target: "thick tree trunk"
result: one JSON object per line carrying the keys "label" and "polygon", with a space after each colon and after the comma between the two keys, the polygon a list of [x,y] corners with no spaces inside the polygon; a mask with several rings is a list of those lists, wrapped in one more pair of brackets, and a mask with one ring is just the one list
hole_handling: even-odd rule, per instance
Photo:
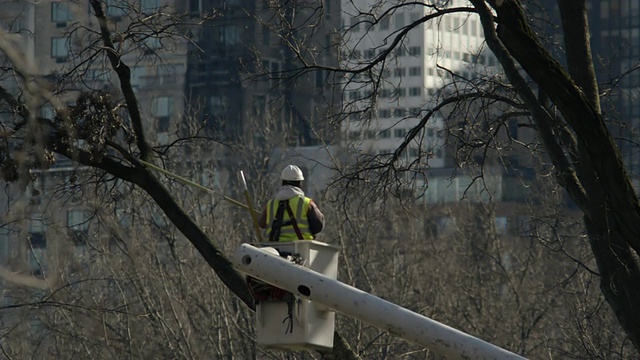
{"label": "thick tree trunk", "polygon": [[[497,34],[501,44],[489,44],[495,46],[502,45],[537,84],[559,110],[567,124],[560,121],[553,125],[549,125],[549,115],[539,112],[540,104],[530,96],[531,89],[516,86],[533,114],[540,131],[554,132],[557,140],[560,130],[566,126],[575,141],[571,148],[565,148],[565,152],[573,152],[573,164],[568,165],[577,169],[577,184],[560,183],[569,189],[581,188],[584,198],[574,198],[582,209],[591,246],[600,272],[602,292],[636,348],[640,350],[640,298],[640,266],[637,259],[640,248],[640,206],[620,153],[600,114],[599,102],[590,54],[586,16],[583,1],[570,2],[566,0],[561,6],[564,16],[563,23],[571,33],[567,39],[568,59],[571,73],[576,75],[575,81],[539,42],[529,26],[521,4],[516,0],[489,1],[497,14]],[[548,152],[558,155],[557,147],[568,145],[556,142],[545,142]],[[551,156],[557,168],[562,172],[569,170],[566,163],[556,163],[560,156]],[[569,190],[570,196],[575,197],[578,192]],[[473,1],[479,9],[483,6],[477,1]],[[485,33],[494,31],[485,27]],[[512,72],[507,76],[518,76]],[[574,180],[566,177],[561,180]],[[503,57],[501,61],[510,61]]]}

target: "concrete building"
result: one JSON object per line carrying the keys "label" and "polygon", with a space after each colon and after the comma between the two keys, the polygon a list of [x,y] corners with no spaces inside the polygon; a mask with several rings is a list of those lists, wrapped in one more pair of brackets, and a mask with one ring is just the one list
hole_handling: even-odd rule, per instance
{"label": "concrete building", "polygon": [[[339,20],[339,3],[332,0],[296,9],[295,16],[260,7],[265,2],[200,0],[186,2],[169,0],[105,0],[103,4],[114,45],[131,71],[131,83],[137,98],[148,142],[158,149],[204,124],[219,139],[231,142],[247,142],[259,146],[275,139],[266,139],[259,129],[271,121],[271,128],[283,130],[275,140],[283,146],[315,143],[317,135],[325,130],[313,124],[321,122],[334,104],[325,100],[332,92],[329,79],[322,70],[302,71],[295,81],[287,79],[289,72],[301,67],[294,49],[303,49],[303,59],[312,57],[316,63],[325,66],[336,65],[337,49],[331,41]],[[118,79],[104,53],[89,58],[87,48],[101,44],[99,32],[88,34],[83,28],[98,30],[98,23],[88,2],[48,1],[35,3],[26,1],[0,3],[0,23],[12,41],[24,61],[14,62],[28,67],[33,80],[56,96],[50,97],[42,93],[27,94],[42,117],[53,118],[57,109],[74,104],[82,94],[107,93],[113,102],[123,106],[123,97]],[[10,186],[3,196],[3,220],[6,225],[0,231],[0,263],[15,272],[46,279],[51,274],[68,272],[68,259],[80,258],[87,249],[83,241],[97,233],[95,212],[79,184],[85,170],[68,159],[59,158],[48,171],[31,171],[32,182],[22,181]],[[202,170],[203,174],[192,174],[199,179],[212,178],[204,170],[216,172],[220,164],[210,152],[198,152],[202,162],[190,156],[192,168]],[[299,37],[283,37],[281,22],[288,18],[298,31]],[[0,76],[3,85],[17,93],[20,89],[11,73],[3,72]],[[12,111],[3,111],[2,121],[14,121]],[[179,16],[183,21],[172,26],[171,16]],[[73,251],[77,256],[66,256]]]}
{"label": "concrete building", "polygon": [[[360,153],[389,157],[405,139],[410,130],[420,124],[449,89],[470,86],[476,78],[498,76],[500,70],[494,56],[486,47],[479,18],[466,12],[450,13],[422,23],[423,18],[433,12],[432,8],[422,5],[406,5],[393,8],[391,3],[381,6],[377,2],[362,0],[343,3],[342,24],[347,48],[342,65],[353,70],[366,68],[367,70],[351,75],[344,91],[344,101],[350,116],[343,123],[343,130],[347,135],[350,146],[354,146]],[[413,184],[418,191],[425,191],[424,198],[428,203],[458,201],[474,175],[459,174],[452,184],[451,171],[457,167],[452,148],[446,145],[446,139],[454,121],[445,108],[433,115],[400,156],[401,164],[414,163],[415,169],[428,174],[428,178]],[[463,1],[454,1],[440,6],[443,10],[449,7],[468,5]],[[503,182],[497,180],[497,187]]]}

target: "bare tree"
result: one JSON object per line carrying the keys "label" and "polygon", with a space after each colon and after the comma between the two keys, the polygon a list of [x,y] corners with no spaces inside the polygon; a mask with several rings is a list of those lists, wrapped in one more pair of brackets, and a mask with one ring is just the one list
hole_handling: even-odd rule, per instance
{"label": "bare tree", "polygon": [[[599,91],[590,48],[586,1],[558,2],[559,7],[567,68],[546,49],[542,41],[544,35],[535,33],[535,16],[519,1],[472,1],[468,4],[457,2],[394,3],[380,2],[365,6],[356,4],[351,23],[346,34],[350,41],[369,42],[368,32],[387,25],[390,17],[420,8],[425,14],[398,28],[382,41],[370,45],[370,55],[359,57],[354,48],[348,48],[341,67],[324,66],[321,62],[308,63],[307,68],[332,70],[344,75],[346,89],[353,89],[356,99],[346,103],[345,110],[337,120],[346,124],[347,117],[362,122],[362,133],[367,132],[367,126],[378,118],[377,101],[382,97],[392,95],[385,85],[398,52],[402,52],[407,38],[424,24],[434,26],[451,14],[480,21],[487,46],[498,60],[504,75],[494,73],[483,76],[481,71],[473,77],[466,76],[457,69],[438,68],[444,81],[439,92],[417,112],[418,120],[398,147],[385,154],[361,154],[355,166],[341,168],[343,183],[364,191],[357,186],[366,181],[378,185],[367,187],[359,198],[385,199],[391,194],[403,199],[414,192],[404,192],[414,180],[424,178],[430,162],[428,153],[419,154],[410,162],[403,155],[414,141],[420,142],[429,125],[443,118],[459,146],[457,165],[464,166],[474,160],[469,153],[492,154],[500,160],[506,145],[536,155],[542,152],[549,158],[548,166],[541,168],[554,176],[583,214],[583,221],[598,270],[594,272],[599,278],[603,295],[636,348],[640,348],[640,324],[636,304],[639,300],[638,227],[640,212],[637,195],[622,157],[603,116],[599,101],[608,93]],[[510,123],[516,128],[529,128],[536,137],[529,142],[518,141],[510,136]],[[509,168],[514,164],[495,161]],[[483,182],[482,170],[476,179]]]}

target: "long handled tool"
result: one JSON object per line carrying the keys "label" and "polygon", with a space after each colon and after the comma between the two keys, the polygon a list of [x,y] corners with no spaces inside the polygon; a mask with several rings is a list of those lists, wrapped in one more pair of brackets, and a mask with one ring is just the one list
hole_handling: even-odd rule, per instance
{"label": "long handled tool", "polygon": [[[218,193],[206,187],[189,180],[185,178],[170,172],[164,169],[142,160],[138,160],[144,165],[160,172],[185,184],[195,187],[215,195],[221,197],[225,200],[233,204],[250,210],[252,217],[256,216],[255,210],[254,210],[249,206],[241,202],[228,197],[224,195]],[[246,189],[246,183],[245,186]]]}
{"label": "long handled tool", "polygon": [[245,197],[249,208],[255,230],[258,238],[260,242],[263,242],[263,238],[259,227],[258,221],[253,209],[252,203],[250,198],[247,184],[243,171],[240,171],[240,174],[241,178],[244,188]]}

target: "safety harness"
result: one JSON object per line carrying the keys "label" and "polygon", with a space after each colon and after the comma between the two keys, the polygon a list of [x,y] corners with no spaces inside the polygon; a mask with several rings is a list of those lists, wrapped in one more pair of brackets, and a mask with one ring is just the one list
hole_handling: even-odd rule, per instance
{"label": "safety harness", "polygon": [[[271,229],[269,239],[270,242],[278,241],[279,239],[282,226],[286,226],[291,225],[293,228],[299,240],[304,240],[302,233],[299,228],[295,217],[289,203],[289,200],[281,200],[278,205],[278,209],[277,209]],[[284,213],[285,209],[289,217],[289,221],[283,223]]]}

